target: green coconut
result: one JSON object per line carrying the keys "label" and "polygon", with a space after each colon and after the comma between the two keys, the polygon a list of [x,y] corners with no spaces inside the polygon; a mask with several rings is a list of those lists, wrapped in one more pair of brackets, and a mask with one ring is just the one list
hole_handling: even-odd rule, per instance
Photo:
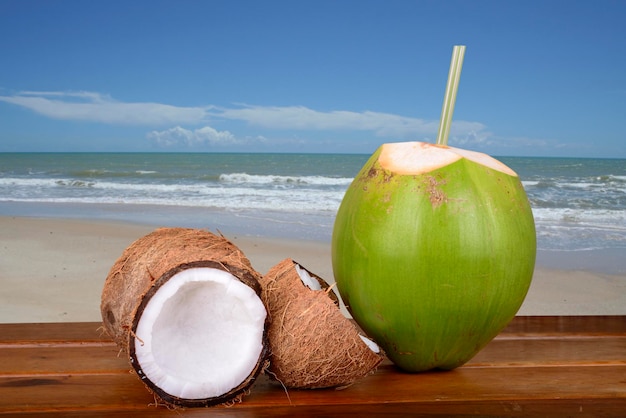
{"label": "green coconut", "polygon": [[453,369],[467,362],[503,329],[517,313],[527,293],[533,275],[536,252],[536,236],[532,211],[519,177],[509,167],[487,155],[451,147],[418,142],[385,143],[369,159],[347,190],[337,214],[332,237],[332,255],[333,269],[339,292],[349,311],[365,332],[375,340],[398,367],[413,372],[434,369]]}

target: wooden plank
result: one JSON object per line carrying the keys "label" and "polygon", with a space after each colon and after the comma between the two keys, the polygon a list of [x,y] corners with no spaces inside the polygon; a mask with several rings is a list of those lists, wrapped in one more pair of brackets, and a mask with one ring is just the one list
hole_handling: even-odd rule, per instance
{"label": "wooden plank", "polygon": [[537,417],[568,418],[574,417],[585,418],[612,417],[623,417],[626,404],[620,400],[609,404],[583,400],[574,404],[566,404],[560,400],[542,402],[521,400],[517,402],[504,402],[496,404],[490,401],[476,402],[469,405],[462,402],[448,402],[441,408],[439,403],[428,405],[424,404],[417,407],[399,404],[351,405],[335,405],[331,407],[320,405],[242,408],[238,406],[234,408],[222,408],[175,410],[168,410],[164,408],[152,408],[137,410],[116,410],[96,411],[92,410],[68,411],[25,412],[18,415],[21,417],[61,417],[65,418],[78,417],[88,417],[105,418],[137,416],[164,417],[209,417],[213,418],[232,417],[244,418],[275,417],[394,417],[405,418],[410,416],[415,418],[439,416],[449,418],[488,417]]}
{"label": "wooden plank", "polygon": [[562,339],[550,337],[545,338],[517,339],[495,339],[473,358],[465,367],[516,367],[570,365],[600,365],[605,364],[626,365],[626,335],[609,338],[599,336]]}
{"label": "wooden plank", "polygon": [[[256,384],[244,402],[227,409],[235,414],[251,410],[269,408],[273,411],[277,408],[291,409],[293,414],[324,406],[335,412],[339,406],[345,410],[383,412],[395,409],[406,413],[443,412],[456,413],[470,411],[481,414],[502,413],[507,409],[522,413],[533,405],[558,404],[562,407],[582,404],[608,410],[613,407],[626,406],[626,366],[578,366],[572,367],[511,368],[461,368],[448,372],[433,372],[417,374],[400,373],[391,367],[385,367],[375,374],[343,390],[292,390],[287,394],[279,385],[264,378]],[[75,375],[33,378],[0,378],[0,413],[16,414],[21,412],[78,411],[98,411],[104,413],[111,410],[140,411],[152,411],[154,400],[136,378],[132,374],[98,375]],[[221,410],[223,414],[223,406],[203,411]]]}
{"label": "wooden plank", "polygon": [[[494,340],[463,367],[516,367],[570,365],[600,365],[605,364],[626,365],[626,336],[609,339],[600,337],[562,340],[536,338],[527,340]],[[57,346],[53,347],[45,346],[27,346],[19,349],[14,346],[8,348],[0,346],[0,376],[40,374],[123,373],[131,369],[125,356],[119,353],[117,347],[108,345],[104,346]]]}
{"label": "wooden plank", "polygon": [[[626,317],[517,317],[505,330],[468,364],[451,372],[403,373],[387,362],[374,374],[344,390],[290,390],[288,396],[280,385],[262,376],[242,403],[229,408],[192,409],[183,411],[183,415],[223,416],[364,415],[368,416],[437,414],[445,416],[490,415],[623,416],[626,409]],[[117,346],[98,330],[100,323],[0,324],[0,415],[37,416],[44,413],[62,416],[124,416],[135,413],[146,413],[157,416],[182,413],[152,406],[154,399],[130,369],[125,358],[117,356]]]}
{"label": "wooden plank", "polygon": [[[497,338],[528,337],[538,335],[545,337],[550,335],[563,337],[568,336],[599,336],[626,335],[626,316],[516,316]],[[51,344],[92,343],[111,343],[110,339],[103,330],[101,322],[81,322],[79,323],[62,323],[0,324],[0,344],[41,343]]]}
{"label": "wooden plank", "polygon": [[543,337],[552,336],[564,337],[575,336],[603,336],[626,335],[626,316],[517,316],[510,323],[501,333],[498,337],[503,338],[518,337],[522,336],[526,337],[539,336]]}
{"label": "wooden plank", "polygon": [[70,344],[79,343],[83,344],[92,343],[104,343],[111,344],[112,342],[102,327],[102,323],[98,322],[76,322],[74,323],[34,323],[0,324],[0,345],[19,344]]}
{"label": "wooden plank", "polygon": [[[59,341],[52,335],[43,340],[39,333],[33,338],[37,343],[26,341],[22,335],[15,341],[0,344],[0,375],[24,375],[41,373],[54,374],[100,373],[127,372],[130,368],[126,359],[112,342],[105,340],[94,340],[96,327],[88,326],[83,329],[87,342],[83,342],[75,338],[73,342]],[[603,335],[581,336],[577,333],[577,337],[557,338],[551,335],[545,336],[537,334],[531,338],[518,336],[514,338],[496,338],[465,366],[467,367],[487,367],[543,365],[574,364],[626,364],[626,334],[607,338]],[[67,328],[74,329],[78,328],[70,324]],[[5,326],[0,325],[0,331]]]}
{"label": "wooden plank", "polygon": [[9,348],[0,347],[0,376],[12,376],[80,374],[115,373],[125,373],[131,370],[128,360],[115,346],[95,346],[91,345],[81,346],[56,346],[52,347],[44,345],[39,347],[31,346],[20,348],[13,346]]}

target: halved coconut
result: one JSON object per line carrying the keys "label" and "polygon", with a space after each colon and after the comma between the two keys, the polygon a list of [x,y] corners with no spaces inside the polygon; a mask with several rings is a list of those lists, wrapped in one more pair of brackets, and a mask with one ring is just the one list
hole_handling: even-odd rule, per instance
{"label": "halved coconut", "polygon": [[239,399],[267,365],[266,322],[268,315],[260,296],[259,274],[252,268],[249,261],[236,246],[223,237],[202,230],[178,228],[161,228],[131,244],[113,266],[106,280],[102,295],[101,312],[105,329],[128,356],[132,367],[147,387],[166,403],[181,406],[207,406]]}
{"label": "halved coconut", "polygon": [[372,372],[383,359],[383,355],[376,344],[359,333],[357,326],[343,315],[338,306],[337,298],[324,280],[309,271],[291,259],[285,259],[271,269],[261,280],[263,299],[270,313],[269,340],[271,350],[269,372],[287,388],[323,388],[349,385]]}

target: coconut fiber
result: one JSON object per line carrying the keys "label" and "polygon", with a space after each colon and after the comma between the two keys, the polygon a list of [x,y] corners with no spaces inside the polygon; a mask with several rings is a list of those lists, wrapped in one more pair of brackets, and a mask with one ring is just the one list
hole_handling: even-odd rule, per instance
{"label": "coconut fiber", "polygon": [[[342,314],[335,300],[328,295],[333,293],[325,282],[322,290],[313,290],[303,283],[296,268],[298,264],[290,259],[285,259],[271,269],[261,280],[262,296],[271,317],[268,335],[270,344],[270,364],[269,369],[273,377],[289,388],[319,388],[343,386],[349,385],[372,372],[382,360],[382,354],[374,352],[362,339],[356,326]],[[319,281],[324,281],[310,272],[311,276]]]}

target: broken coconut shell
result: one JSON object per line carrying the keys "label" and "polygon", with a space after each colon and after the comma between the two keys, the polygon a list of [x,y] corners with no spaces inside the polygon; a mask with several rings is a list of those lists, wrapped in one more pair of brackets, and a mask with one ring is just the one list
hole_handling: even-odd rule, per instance
{"label": "broken coconut shell", "polygon": [[356,325],[343,315],[338,306],[337,299],[325,281],[307,270],[291,259],[285,259],[271,269],[261,280],[262,296],[271,317],[268,335],[270,346],[270,374],[288,388],[320,388],[346,386],[371,373],[382,360],[383,356],[375,343],[360,334]]}
{"label": "broken coconut shell", "polygon": [[180,228],[160,228],[132,243],[115,263],[106,279],[102,294],[101,311],[105,330],[128,356],[133,369],[148,389],[168,404],[187,407],[207,406],[239,400],[261,372],[267,367],[267,312],[260,296],[259,276],[239,248],[225,238],[203,230]]}

